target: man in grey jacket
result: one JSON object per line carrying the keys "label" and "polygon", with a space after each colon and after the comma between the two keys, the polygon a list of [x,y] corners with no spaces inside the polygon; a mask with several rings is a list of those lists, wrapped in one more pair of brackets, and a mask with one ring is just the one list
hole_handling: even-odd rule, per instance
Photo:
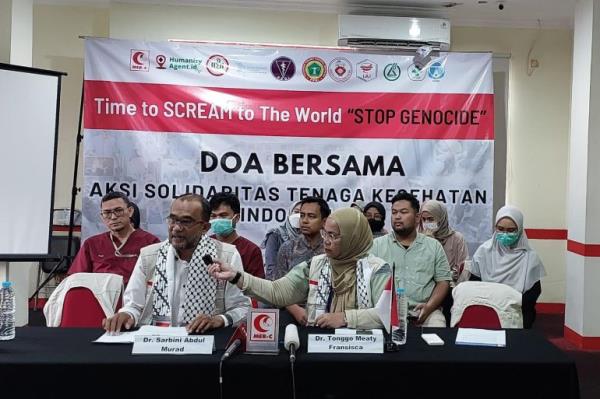
{"label": "man in grey jacket", "polygon": [[245,318],[250,304],[250,299],[244,295],[236,285],[217,281],[207,273],[208,254],[212,260],[220,260],[230,264],[239,271],[243,271],[241,257],[233,245],[222,243],[207,236],[209,225],[210,210],[208,202],[201,196],[193,194],[186,194],[174,200],[167,221],[169,237],[167,241],[142,248],[127,288],[123,296],[124,306],[113,316],[104,320],[103,327],[110,332],[148,324],[168,326],[186,326],[188,332],[204,332],[208,330],[237,324]]}

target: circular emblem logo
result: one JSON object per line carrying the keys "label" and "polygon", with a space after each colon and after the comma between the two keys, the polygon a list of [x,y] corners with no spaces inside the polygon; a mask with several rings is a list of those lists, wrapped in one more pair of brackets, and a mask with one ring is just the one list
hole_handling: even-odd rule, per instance
{"label": "circular emblem logo", "polygon": [[401,70],[400,66],[396,63],[391,63],[386,65],[384,69],[383,74],[386,80],[390,81],[394,81],[398,80],[401,75]]}
{"label": "circular emblem logo", "polygon": [[431,64],[428,71],[428,75],[431,79],[436,80],[438,80],[444,77],[445,73],[445,69],[441,62],[438,61]]}
{"label": "circular emblem logo", "polygon": [[295,64],[290,58],[286,57],[280,57],[272,61],[271,66],[271,72],[273,76],[277,79],[281,81],[285,81],[289,80],[294,76],[295,72]]}
{"label": "circular emblem logo", "polygon": [[324,79],[327,72],[326,63],[320,58],[316,57],[312,57],[303,62],[303,74],[306,79],[312,82],[318,82]]}
{"label": "circular emblem logo", "polygon": [[425,69],[421,69],[414,64],[411,64],[408,69],[407,72],[408,78],[413,81],[423,81],[426,75],[426,71]]}
{"label": "circular emblem logo", "polygon": [[347,81],[351,78],[352,74],[352,66],[351,62],[347,59],[342,57],[339,57],[334,59],[329,63],[328,70],[329,75],[334,81],[342,83]]}
{"label": "circular emblem logo", "polygon": [[220,55],[212,55],[207,59],[206,64],[207,71],[214,76],[222,76],[228,71],[229,67],[229,61],[224,56]]}

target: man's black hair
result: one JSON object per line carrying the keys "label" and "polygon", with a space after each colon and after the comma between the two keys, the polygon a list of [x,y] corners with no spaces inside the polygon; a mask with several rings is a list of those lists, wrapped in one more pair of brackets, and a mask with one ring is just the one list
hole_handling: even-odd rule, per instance
{"label": "man's black hair", "polygon": [[331,213],[331,210],[328,205],[326,201],[322,198],[314,196],[308,196],[310,197],[306,197],[300,201],[300,205],[302,206],[303,204],[310,203],[316,203],[319,205],[321,217],[323,219],[327,218]]}
{"label": "man's black hair", "polygon": [[124,192],[115,191],[111,191],[106,194],[102,197],[101,202],[102,203],[115,199],[119,199],[119,198],[123,200],[127,206],[127,207],[131,206],[131,202],[128,197],[128,196],[123,193]]}
{"label": "man's black hair", "polygon": [[403,200],[410,202],[411,206],[415,211],[417,213],[419,212],[420,208],[420,204],[417,198],[407,192],[403,190],[400,190],[392,199],[391,201],[392,207],[395,202]]}
{"label": "man's black hair", "polygon": [[240,202],[238,198],[235,194],[228,192],[221,192],[213,195],[210,199],[210,206],[213,211],[223,204],[228,206],[232,209],[235,214],[240,214],[241,210]]}

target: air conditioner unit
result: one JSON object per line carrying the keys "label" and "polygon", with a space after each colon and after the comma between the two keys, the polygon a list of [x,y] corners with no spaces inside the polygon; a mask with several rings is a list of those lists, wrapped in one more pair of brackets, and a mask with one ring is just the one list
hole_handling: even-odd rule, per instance
{"label": "air conditioner unit", "polygon": [[354,47],[371,47],[405,49],[410,50],[426,45],[431,46],[435,50],[448,51],[450,46],[450,21],[443,19],[400,17],[370,16],[356,15],[339,15],[339,32],[338,45]]}

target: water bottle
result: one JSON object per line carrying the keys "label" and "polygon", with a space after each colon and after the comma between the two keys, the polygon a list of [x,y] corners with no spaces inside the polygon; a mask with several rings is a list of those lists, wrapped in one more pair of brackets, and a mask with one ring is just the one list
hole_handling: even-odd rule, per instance
{"label": "water bottle", "polygon": [[16,306],[15,299],[15,294],[10,281],[4,281],[0,290],[0,341],[7,340],[11,340],[15,338],[15,310]]}
{"label": "water bottle", "polygon": [[404,288],[397,288],[396,293],[397,305],[398,327],[392,326],[392,341],[399,345],[403,345],[406,343],[408,324],[408,306],[407,299]]}

